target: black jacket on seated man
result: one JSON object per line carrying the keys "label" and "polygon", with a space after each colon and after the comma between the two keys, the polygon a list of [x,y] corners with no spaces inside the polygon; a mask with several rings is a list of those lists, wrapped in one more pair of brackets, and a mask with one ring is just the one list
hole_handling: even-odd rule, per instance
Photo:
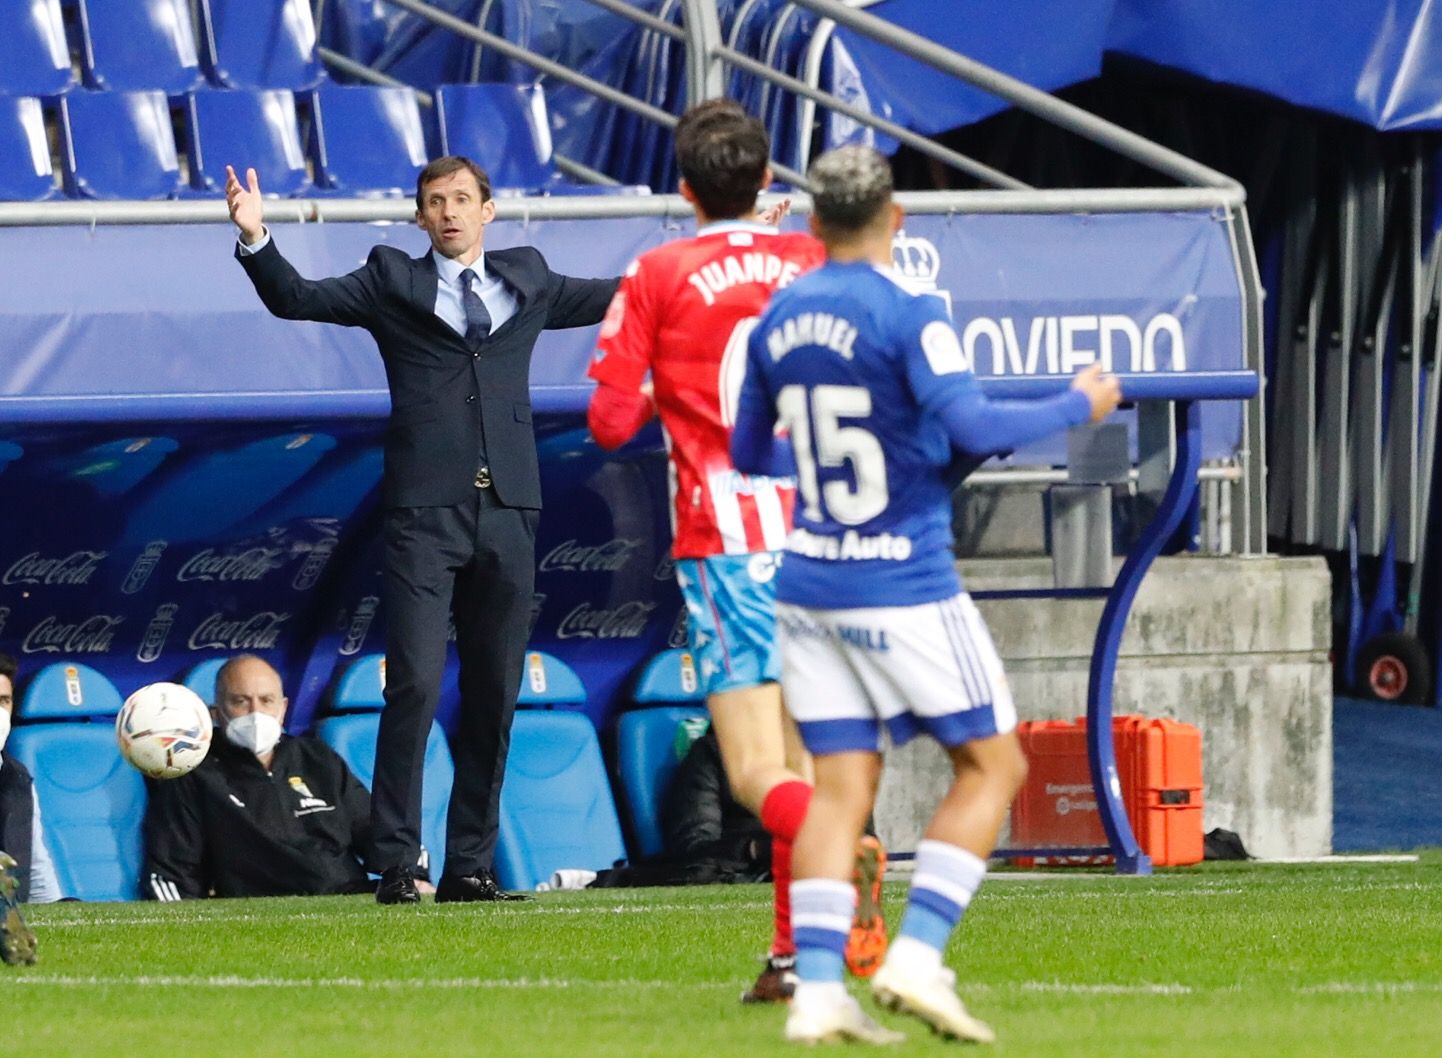
{"label": "black jacket on seated man", "polygon": [[164,901],[194,898],[332,894],[370,892],[375,888],[361,862],[368,844],[370,801],[368,792],[331,747],[313,737],[284,737],[277,743],[269,773],[253,752],[216,737],[205,760],[193,772],[174,780],[148,780],[149,802],[144,823],[145,855],[141,891],[147,898]]}

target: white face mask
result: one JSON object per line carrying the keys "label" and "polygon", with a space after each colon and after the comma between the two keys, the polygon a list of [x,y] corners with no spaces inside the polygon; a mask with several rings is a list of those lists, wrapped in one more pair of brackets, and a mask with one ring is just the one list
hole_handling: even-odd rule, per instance
{"label": "white face mask", "polygon": [[283,733],[281,723],[268,713],[253,712],[227,721],[225,728],[225,736],[232,744],[258,755],[264,755],[274,748]]}
{"label": "white face mask", "polygon": [[10,711],[4,708],[0,708],[0,749],[4,748],[11,730],[11,720]]}

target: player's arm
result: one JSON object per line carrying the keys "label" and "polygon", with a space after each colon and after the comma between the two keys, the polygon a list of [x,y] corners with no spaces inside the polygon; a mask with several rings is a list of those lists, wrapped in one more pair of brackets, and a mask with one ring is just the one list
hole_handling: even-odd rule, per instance
{"label": "player's arm", "polygon": [[247,169],[247,185],[242,185],[231,167],[227,166],[226,194],[230,215],[239,232],[239,240],[235,252],[267,310],[279,318],[331,323],[352,326],[365,326],[371,319],[378,300],[373,285],[376,250],[366,265],[344,276],[315,280],[303,278],[279,251],[264,224],[262,198],[255,169]]}
{"label": "player's arm", "polygon": [[205,837],[199,802],[200,792],[196,785],[183,779],[147,781],[149,796],[143,824],[145,852],[140,889],[143,898],[164,902],[203,898],[209,893],[204,875]]}
{"label": "player's arm", "polygon": [[657,338],[658,322],[641,264],[639,260],[632,264],[616,289],[606,312],[597,349],[588,373],[598,384],[588,407],[587,420],[591,433],[601,447],[612,451],[629,441],[654,415],[654,404],[645,382]]}
{"label": "player's arm", "polygon": [[1103,375],[1099,364],[1079,372],[1069,392],[1041,400],[994,400],[986,397],[966,363],[954,330],[938,309],[931,318],[923,317],[915,342],[908,342],[907,361],[909,381],[920,403],[942,423],[955,449],[977,456],[995,454],[1011,450],[1069,427],[1089,421],[1102,421],[1120,402],[1120,387],[1114,376]]}
{"label": "player's arm", "polygon": [[790,458],[789,445],[779,445],[775,437],[776,410],[761,364],[763,348],[760,338],[763,329],[759,326],[753,330],[749,341],[746,370],[740,391],[735,422],[731,438],[731,453],[733,464],[743,473],[773,476],[786,476],[794,472],[794,461],[787,467],[780,465],[783,457]]}

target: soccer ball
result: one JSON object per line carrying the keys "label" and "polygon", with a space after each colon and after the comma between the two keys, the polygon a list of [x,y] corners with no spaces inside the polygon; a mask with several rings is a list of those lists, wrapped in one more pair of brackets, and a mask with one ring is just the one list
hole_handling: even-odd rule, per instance
{"label": "soccer ball", "polygon": [[173,779],[188,773],[204,760],[212,741],[212,722],[209,709],[197,694],[182,685],[162,682],[148,685],[134,692],[123,704],[116,721],[116,735],[121,753],[127,761],[147,776],[158,779]]}

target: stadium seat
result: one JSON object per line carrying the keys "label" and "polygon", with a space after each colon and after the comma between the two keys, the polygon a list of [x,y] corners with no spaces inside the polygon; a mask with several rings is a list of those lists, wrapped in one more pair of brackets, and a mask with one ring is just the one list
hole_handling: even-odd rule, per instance
{"label": "stadium seat", "polygon": [[24,96],[0,96],[0,201],[35,201],[53,197],[57,191],[42,107],[38,99]]}
{"label": "stadium seat", "polygon": [[263,194],[283,197],[303,195],[311,189],[298,126],[294,94],[287,90],[241,91],[202,90],[188,96],[187,143],[191,169],[191,189],[201,193],[223,194],[226,164],[233,165],[242,175],[248,166],[256,169]]}
{"label": "stadium seat", "polygon": [[324,191],[357,196],[385,195],[404,196],[413,193],[417,176],[428,160],[418,100],[414,92],[406,88],[355,85],[345,86],[325,85],[312,95],[311,153],[316,167],[316,182]]}
{"label": "stadium seat", "polygon": [[141,828],[146,799],[143,777],[121,759],[111,720],[122,704],[121,695],[108,679],[87,665],[59,661],[40,670],[28,683],[17,712],[23,722],[15,728],[7,747],[32,774],[45,825],[47,843],[64,894],[87,900],[128,900],[137,898],[142,852]]}
{"label": "stadium seat", "polygon": [[108,199],[162,199],[172,197],[181,187],[180,168],[167,99],[162,91],[144,92],[77,92],[61,98],[60,109],[63,175],[66,192],[73,197]]}
{"label": "stadium seat", "polygon": [[532,889],[559,868],[605,869],[626,856],[620,826],[595,730],[587,717],[570,712],[520,711],[515,714],[505,775],[500,798],[500,830],[495,863],[498,882],[507,889]]}
{"label": "stadium seat", "polygon": [[216,86],[251,89],[276,88],[299,90],[314,88],[324,79],[324,69],[316,53],[316,35],[310,0],[200,0],[203,63],[210,78]]}
{"label": "stadium seat", "polygon": [[[373,779],[380,711],[384,704],[384,655],[372,654],[359,658],[349,666],[337,685],[332,701],[332,709],[338,713],[321,721],[317,728],[318,736],[340,754],[357,778],[369,788]],[[454,779],[454,768],[446,737],[439,724],[433,723],[428,737],[423,764],[422,839],[430,858],[431,879],[438,879],[443,868],[448,804]]]}
{"label": "stadium seat", "polygon": [[0,93],[15,95],[54,96],[68,91],[74,84],[69,50],[62,17],[60,0],[0,0]]}
{"label": "stadium seat", "polygon": [[705,695],[701,689],[693,655],[685,648],[667,650],[655,656],[642,670],[632,696],[634,701],[642,705],[693,703],[704,703]]}
{"label": "stadium seat", "polygon": [[528,707],[580,706],[586,702],[587,696],[579,677],[571,667],[553,655],[543,651],[527,651],[517,706]]}
{"label": "stadium seat", "polygon": [[211,705],[215,704],[214,700],[215,682],[218,671],[229,659],[225,657],[206,659],[193,666],[188,672],[183,682],[186,687],[198,695],[202,700]]}
{"label": "stadium seat", "polygon": [[443,153],[469,156],[488,172],[493,189],[536,191],[554,194],[649,194],[649,188],[576,184],[565,181],[555,166],[545,97],[540,86],[503,83],[440,85],[435,97]]}
{"label": "stadium seat", "polygon": [[693,740],[686,728],[704,729],[708,714],[702,706],[662,706],[635,710],[622,714],[617,723],[618,771],[640,857],[660,855],[664,845],[659,809],[676,770]]}
{"label": "stadium seat", "polygon": [[188,0],[77,0],[82,42],[82,67],[87,88],[107,90],[161,90],[174,97],[196,89],[202,82]]}

